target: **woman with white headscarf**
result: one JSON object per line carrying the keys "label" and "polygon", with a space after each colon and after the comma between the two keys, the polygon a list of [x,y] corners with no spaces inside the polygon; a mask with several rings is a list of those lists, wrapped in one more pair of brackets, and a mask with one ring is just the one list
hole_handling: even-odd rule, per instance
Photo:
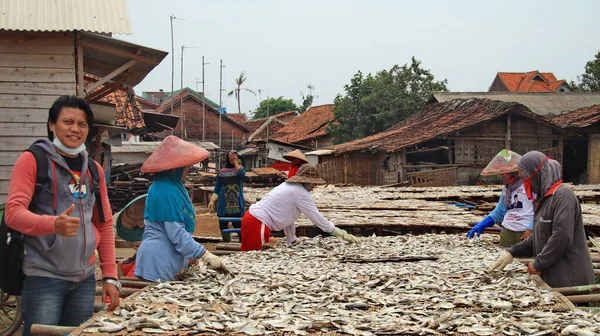
{"label": "woman with white headscarf", "polygon": [[515,257],[534,257],[527,267],[527,271],[531,274],[538,274],[551,287],[564,287],[594,284],[593,266],[589,252],[583,224],[581,207],[579,201],[570,188],[562,185],[561,174],[561,165],[540,152],[532,151],[524,155],[518,163],[519,174],[523,179],[526,192],[529,199],[533,199],[533,193],[537,194],[533,235],[521,243],[514,245],[497,260],[488,270],[502,269]]}

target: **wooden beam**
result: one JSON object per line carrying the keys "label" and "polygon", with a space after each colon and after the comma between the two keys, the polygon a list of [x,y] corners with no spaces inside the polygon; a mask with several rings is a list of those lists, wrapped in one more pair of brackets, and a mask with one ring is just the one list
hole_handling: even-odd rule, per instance
{"label": "wooden beam", "polygon": [[114,78],[118,75],[124,72],[130,68],[138,62],[137,60],[131,60],[129,61],[112,72],[105,76],[101,79],[85,88],[84,91],[86,94],[91,92],[95,90],[97,88],[106,83]]}
{"label": "wooden beam", "polygon": [[134,53],[129,52],[119,49],[101,45],[98,45],[84,39],[82,42],[83,46],[94,50],[101,51],[115,55],[139,61],[139,62],[149,64],[154,66],[158,65],[161,61],[156,60]]}
{"label": "wooden beam", "polygon": [[76,36],[76,42],[75,40],[76,49],[76,65],[77,87],[77,96],[82,97],[84,96],[84,89],[85,85],[84,74],[84,64],[83,47],[81,44],[81,34],[79,31]]}
{"label": "wooden beam", "polygon": [[507,116],[506,132],[505,137],[505,149],[511,150],[511,139],[512,141],[511,134],[511,126],[512,122],[511,113],[508,113]]}

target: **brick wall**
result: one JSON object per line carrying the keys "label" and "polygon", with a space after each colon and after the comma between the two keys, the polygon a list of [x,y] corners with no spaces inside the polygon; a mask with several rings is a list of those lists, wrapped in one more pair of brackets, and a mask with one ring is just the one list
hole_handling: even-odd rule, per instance
{"label": "brick wall", "polygon": [[[193,99],[186,99],[183,103],[183,108],[184,114],[183,125],[187,135],[186,139],[202,140],[203,125],[202,118],[202,105]],[[228,150],[232,148],[232,134],[233,136],[233,148],[237,150],[241,149],[243,144],[249,135],[244,131],[230,122],[223,119],[222,124],[221,146],[223,150]],[[219,145],[219,115],[206,105],[204,114],[206,118],[205,125],[205,141],[212,142]],[[180,119],[174,131],[174,135],[181,137],[181,129],[182,123]],[[176,106],[173,111],[173,115],[181,116],[181,106]]]}

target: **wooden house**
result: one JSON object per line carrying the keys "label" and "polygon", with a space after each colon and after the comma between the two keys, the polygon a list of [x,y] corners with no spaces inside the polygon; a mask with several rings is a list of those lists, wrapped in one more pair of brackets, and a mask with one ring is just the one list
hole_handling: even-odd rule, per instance
{"label": "wooden house", "polygon": [[[4,202],[7,194],[12,167],[18,157],[35,139],[47,136],[47,126],[48,110],[58,96],[77,94],[92,103],[98,102],[120,88],[134,86],[142,81],[145,77],[168,53],[112,38],[111,33],[131,34],[126,0],[80,1],[76,2],[63,0],[5,0],[1,3],[3,13],[0,17],[0,149],[0,202]],[[98,149],[101,141],[97,141],[87,147],[92,150]]]}
{"label": "wooden house", "polygon": [[564,147],[564,156],[563,179],[570,182],[586,184],[600,184],[600,104],[582,108],[552,118],[552,121],[564,128],[568,131]]}
{"label": "wooden house", "polygon": [[320,166],[328,183],[367,185],[387,185],[401,183],[424,186],[483,183],[480,179],[480,172],[501,149],[508,148],[521,154],[533,150],[540,150],[560,161],[562,160],[563,132],[559,126],[532,112],[522,104],[480,99],[457,99],[446,102],[427,105],[424,111],[414,115],[383,132],[364,138],[330,147],[331,152],[319,157]]}

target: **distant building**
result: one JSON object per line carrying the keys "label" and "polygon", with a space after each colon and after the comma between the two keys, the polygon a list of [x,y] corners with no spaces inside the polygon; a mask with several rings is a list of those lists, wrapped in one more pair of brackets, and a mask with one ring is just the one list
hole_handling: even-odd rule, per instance
{"label": "distant building", "polygon": [[529,71],[531,72],[498,72],[489,89],[490,92],[502,91],[503,92],[568,92],[570,91],[565,80],[558,80],[553,73],[549,72]]}
{"label": "distant building", "polygon": [[[177,91],[167,99],[163,101],[162,105],[156,109],[155,113],[162,114],[171,114],[180,117],[180,121],[173,130],[173,134],[185,140],[194,140],[211,142],[217,145],[225,152],[232,149],[240,150],[245,143],[248,135],[248,130],[242,125],[229,118],[227,113],[220,113],[218,105],[205,97],[200,93],[188,88],[184,88],[183,90]],[[221,132],[219,132],[219,117],[221,120]],[[162,136],[169,135],[163,131]]]}

